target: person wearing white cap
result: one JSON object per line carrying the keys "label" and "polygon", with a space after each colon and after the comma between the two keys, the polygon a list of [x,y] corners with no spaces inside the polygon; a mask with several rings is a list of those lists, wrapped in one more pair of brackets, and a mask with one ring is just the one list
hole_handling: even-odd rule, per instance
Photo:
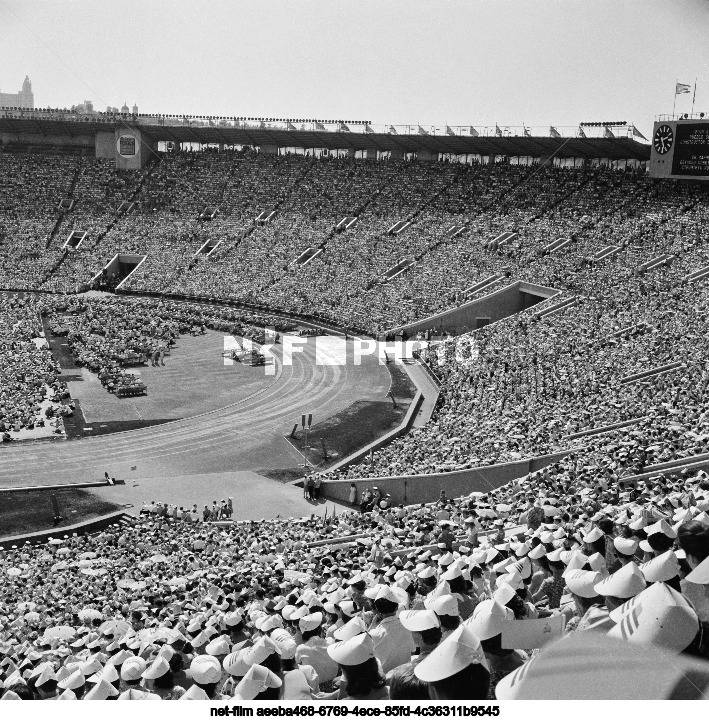
{"label": "person wearing white cap", "polygon": [[457,629],[413,670],[418,678],[428,683],[431,698],[435,700],[487,700],[490,686],[490,674],[488,664],[479,639],[469,626],[463,625]]}
{"label": "person wearing white cap", "polygon": [[140,686],[142,682],[142,674],[146,669],[147,665],[144,659],[140,657],[132,656],[121,665],[121,682],[119,688],[119,693],[132,688],[136,688]]}
{"label": "person wearing white cap", "polygon": [[603,600],[594,587],[601,581],[601,576],[598,572],[573,569],[565,574],[566,585],[574,601],[575,614],[566,624],[566,633],[577,630],[581,620],[593,606],[602,606]]}
{"label": "person wearing white cap", "polygon": [[312,614],[307,615],[298,620],[298,624],[302,639],[302,643],[297,646],[295,654],[296,662],[300,665],[308,665],[315,669],[318,685],[326,684],[334,679],[337,674],[337,665],[327,653],[328,643],[323,636],[323,614],[319,611]]}
{"label": "person wearing white cap", "polygon": [[54,670],[53,666],[45,666],[35,681],[35,688],[39,695],[41,700],[46,700],[54,698],[58,695],[57,686],[58,680]]}
{"label": "person wearing white cap", "polygon": [[659,582],[652,584],[645,590],[611,612],[610,616],[616,625],[608,631],[608,637],[622,639],[634,643],[663,648],[675,653],[690,653],[694,655],[706,656],[706,649],[701,649],[702,641],[701,625],[695,611],[684,596],[666,584]]}
{"label": "person wearing white cap", "polygon": [[631,561],[613,574],[595,584],[594,588],[597,594],[604,597],[606,608],[610,611],[644,590],[647,585],[645,579],[635,562]]}
{"label": "person wearing white cap", "polygon": [[104,679],[100,679],[84,696],[84,700],[107,700],[108,698],[117,697],[119,694],[118,690],[110,683]]}
{"label": "person wearing white cap", "polygon": [[[412,657],[411,661],[400,665],[388,672],[386,676],[387,684],[390,688],[390,698],[401,700],[410,700],[409,692],[416,693],[419,689],[420,683],[413,673],[413,669],[439,645],[442,639],[442,633],[438,617],[433,610],[406,610],[401,612],[399,619],[404,627],[411,632],[415,648],[418,650],[418,654]],[[428,697],[428,691],[426,687],[426,697]]]}
{"label": "person wearing white cap", "polygon": [[163,655],[158,655],[154,659],[149,667],[143,672],[142,677],[147,683],[145,684],[148,689],[159,696],[163,700],[175,700],[180,698],[184,694],[186,689],[181,686],[175,685],[175,676],[168,659]]}
{"label": "person wearing white cap", "polygon": [[632,538],[627,538],[620,536],[613,538],[613,543],[615,554],[617,561],[612,564],[608,571],[613,573],[634,559],[636,553],[638,549],[638,541]]}
{"label": "person wearing white cap", "polygon": [[693,520],[681,525],[677,531],[678,541],[681,548],[686,554],[686,561],[693,570],[681,582],[681,591],[692,603],[702,623],[709,623],[709,526],[698,521]]}
{"label": "person wearing white cap", "polygon": [[84,693],[86,681],[85,677],[81,670],[78,668],[57,683],[58,687],[64,690],[71,690],[77,699],[81,699]]}
{"label": "person wearing white cap", "polygon": [[490,674],[490,688],[493,689],[497,682],[520,666],[528,659],[528,655],[521,649],[506,649],[502,647],[502,633],[506,624],[515,620],[514,612],[493,599],[482,601],[476,608],[472,616],[465,624],[480,641],[487,661]]}
{"label": "person wearing white cap", "polygon": [[222,677],[222,665],[216,657],[205,654],[196,656],[192,661],[190,665],[189,672],[194,682],[194,685],[202,689],[209,699],[220,699],[222,695],[217,692],[217,688]]}
{"label": "person wearing white cap", "polygon": [[239,700],[247,700],[274,701],[280,699],[280,690],[282,686],[282,680],[269,669],[258,664],[254,664],[248,671],[238,684],[235,691],[234,699]]}
{"label": "person wearing white cap", "polygon": [[643,529],[647,536],[646,540],[640,542],[640,548],[653,556],[661,555],[671,548],[674,544],[677,534],[666,520],[663,519],[651,525],[647,526]]}
{"label": "person wearing white cap", "polygon": [[328,655],[338,664],[342,671],[342,680],[337,698],[341,700],[349,699],[356,700],[383,700],[389,698],[389,690],[380,665],[375,655],[374,642],[369,633],[362,633],[348,640],[335,643],[328,647]]}
{"label": "person wearing white cap", "polygon": [[373,602],[373,606],[379,619],[369,631],[374,644],[375,654],[381,665],[384,675],[397,666],[409,662],[414,648],[412,635],[401,623],[398,617],[398,610],[401,599],[391,587],[383,585],[378,590]]}
{"label": "person wearing white cap", "polygon": [[459,613],[459,607],[457,599],[452,594],[444,594],[437,597],[430,605],[430,610],[434,611],[439,621],[442,633],[442,639],[446,638],[460,625],[461,619]]}

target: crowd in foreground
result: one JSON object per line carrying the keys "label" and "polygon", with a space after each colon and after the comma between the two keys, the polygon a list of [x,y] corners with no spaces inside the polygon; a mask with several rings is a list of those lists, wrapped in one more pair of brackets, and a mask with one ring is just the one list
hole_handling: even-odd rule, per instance
{"label": "crowd in foreground", "polygon": [[[47,544],[7,549],[0,554],[0,672],[2,699],[237,700],[477,700],[519,698],[595,698],[662,697],[669,682],[688,674],[709,670],[709,475],[687,472],[677,480],[658,478],[627,489],[604,473],[576,473],[558,466],[527,476],[498,490],[416,507],[394,506],[369,513],[349,512],[328,518],[276,519],[257,522],[186,523],[152,504],[143,518],[90,535],[52,538]],[[594,684],[611,654],[619,654],[629,666],[600,690]],[[629,690],[622,679],[636,676],[640,663],[647,677],[640,689]],[[701,698],[703,690],[686,683],[678,698]],[[572,679],[569,686],[553,681],[564,672]],[[607,655],[577,656],[585,647]],[[576,665],[562,672],[558,661]],[[653,685],[653,673],[666,679]]]}

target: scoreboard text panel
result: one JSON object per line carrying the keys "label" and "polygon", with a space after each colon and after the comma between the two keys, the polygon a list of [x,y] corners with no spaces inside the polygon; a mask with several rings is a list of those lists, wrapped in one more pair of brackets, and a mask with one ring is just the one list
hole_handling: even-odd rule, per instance
{"label": "scoreboard text panel", "polygon": [[656,122],[654,126],[650,162],[650,176],[660,178],[695,179],[709,178],[709,120],[701,121],[692,120],[690,121],[676,121]]}

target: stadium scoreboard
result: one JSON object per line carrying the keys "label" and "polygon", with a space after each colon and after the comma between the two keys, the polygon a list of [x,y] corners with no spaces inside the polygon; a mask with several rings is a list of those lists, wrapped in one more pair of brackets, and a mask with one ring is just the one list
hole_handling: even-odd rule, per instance
{"label": "stadium scoreboard", "polygon": [[655,122],[652,135],[650,165],[650,176],[656,178],[665,178],[695,180],[704,179],[709,180],[709,120],[674,120]]}

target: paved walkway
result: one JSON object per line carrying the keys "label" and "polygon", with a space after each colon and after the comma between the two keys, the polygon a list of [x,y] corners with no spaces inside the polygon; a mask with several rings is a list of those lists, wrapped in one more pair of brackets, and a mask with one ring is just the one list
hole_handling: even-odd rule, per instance
{"label": "paved walkway", "polygon": [[332,515],[334,508],[339,514],[348,508],[330,501],[309,502],[304,498],[302,489],[275,481],[250,471],[142,478],[127,481],[126,486],[105,486],[87,490],[105,500],[120,504],[132,503],[133,507],[124,510],[132,515],[138,515],[144,502],[165,501],[191,509],[193,504],[197,503],[200,514],[205,506],[232,496],[235,520],[283,517],[301,517],[315,514],[319,516]]}

